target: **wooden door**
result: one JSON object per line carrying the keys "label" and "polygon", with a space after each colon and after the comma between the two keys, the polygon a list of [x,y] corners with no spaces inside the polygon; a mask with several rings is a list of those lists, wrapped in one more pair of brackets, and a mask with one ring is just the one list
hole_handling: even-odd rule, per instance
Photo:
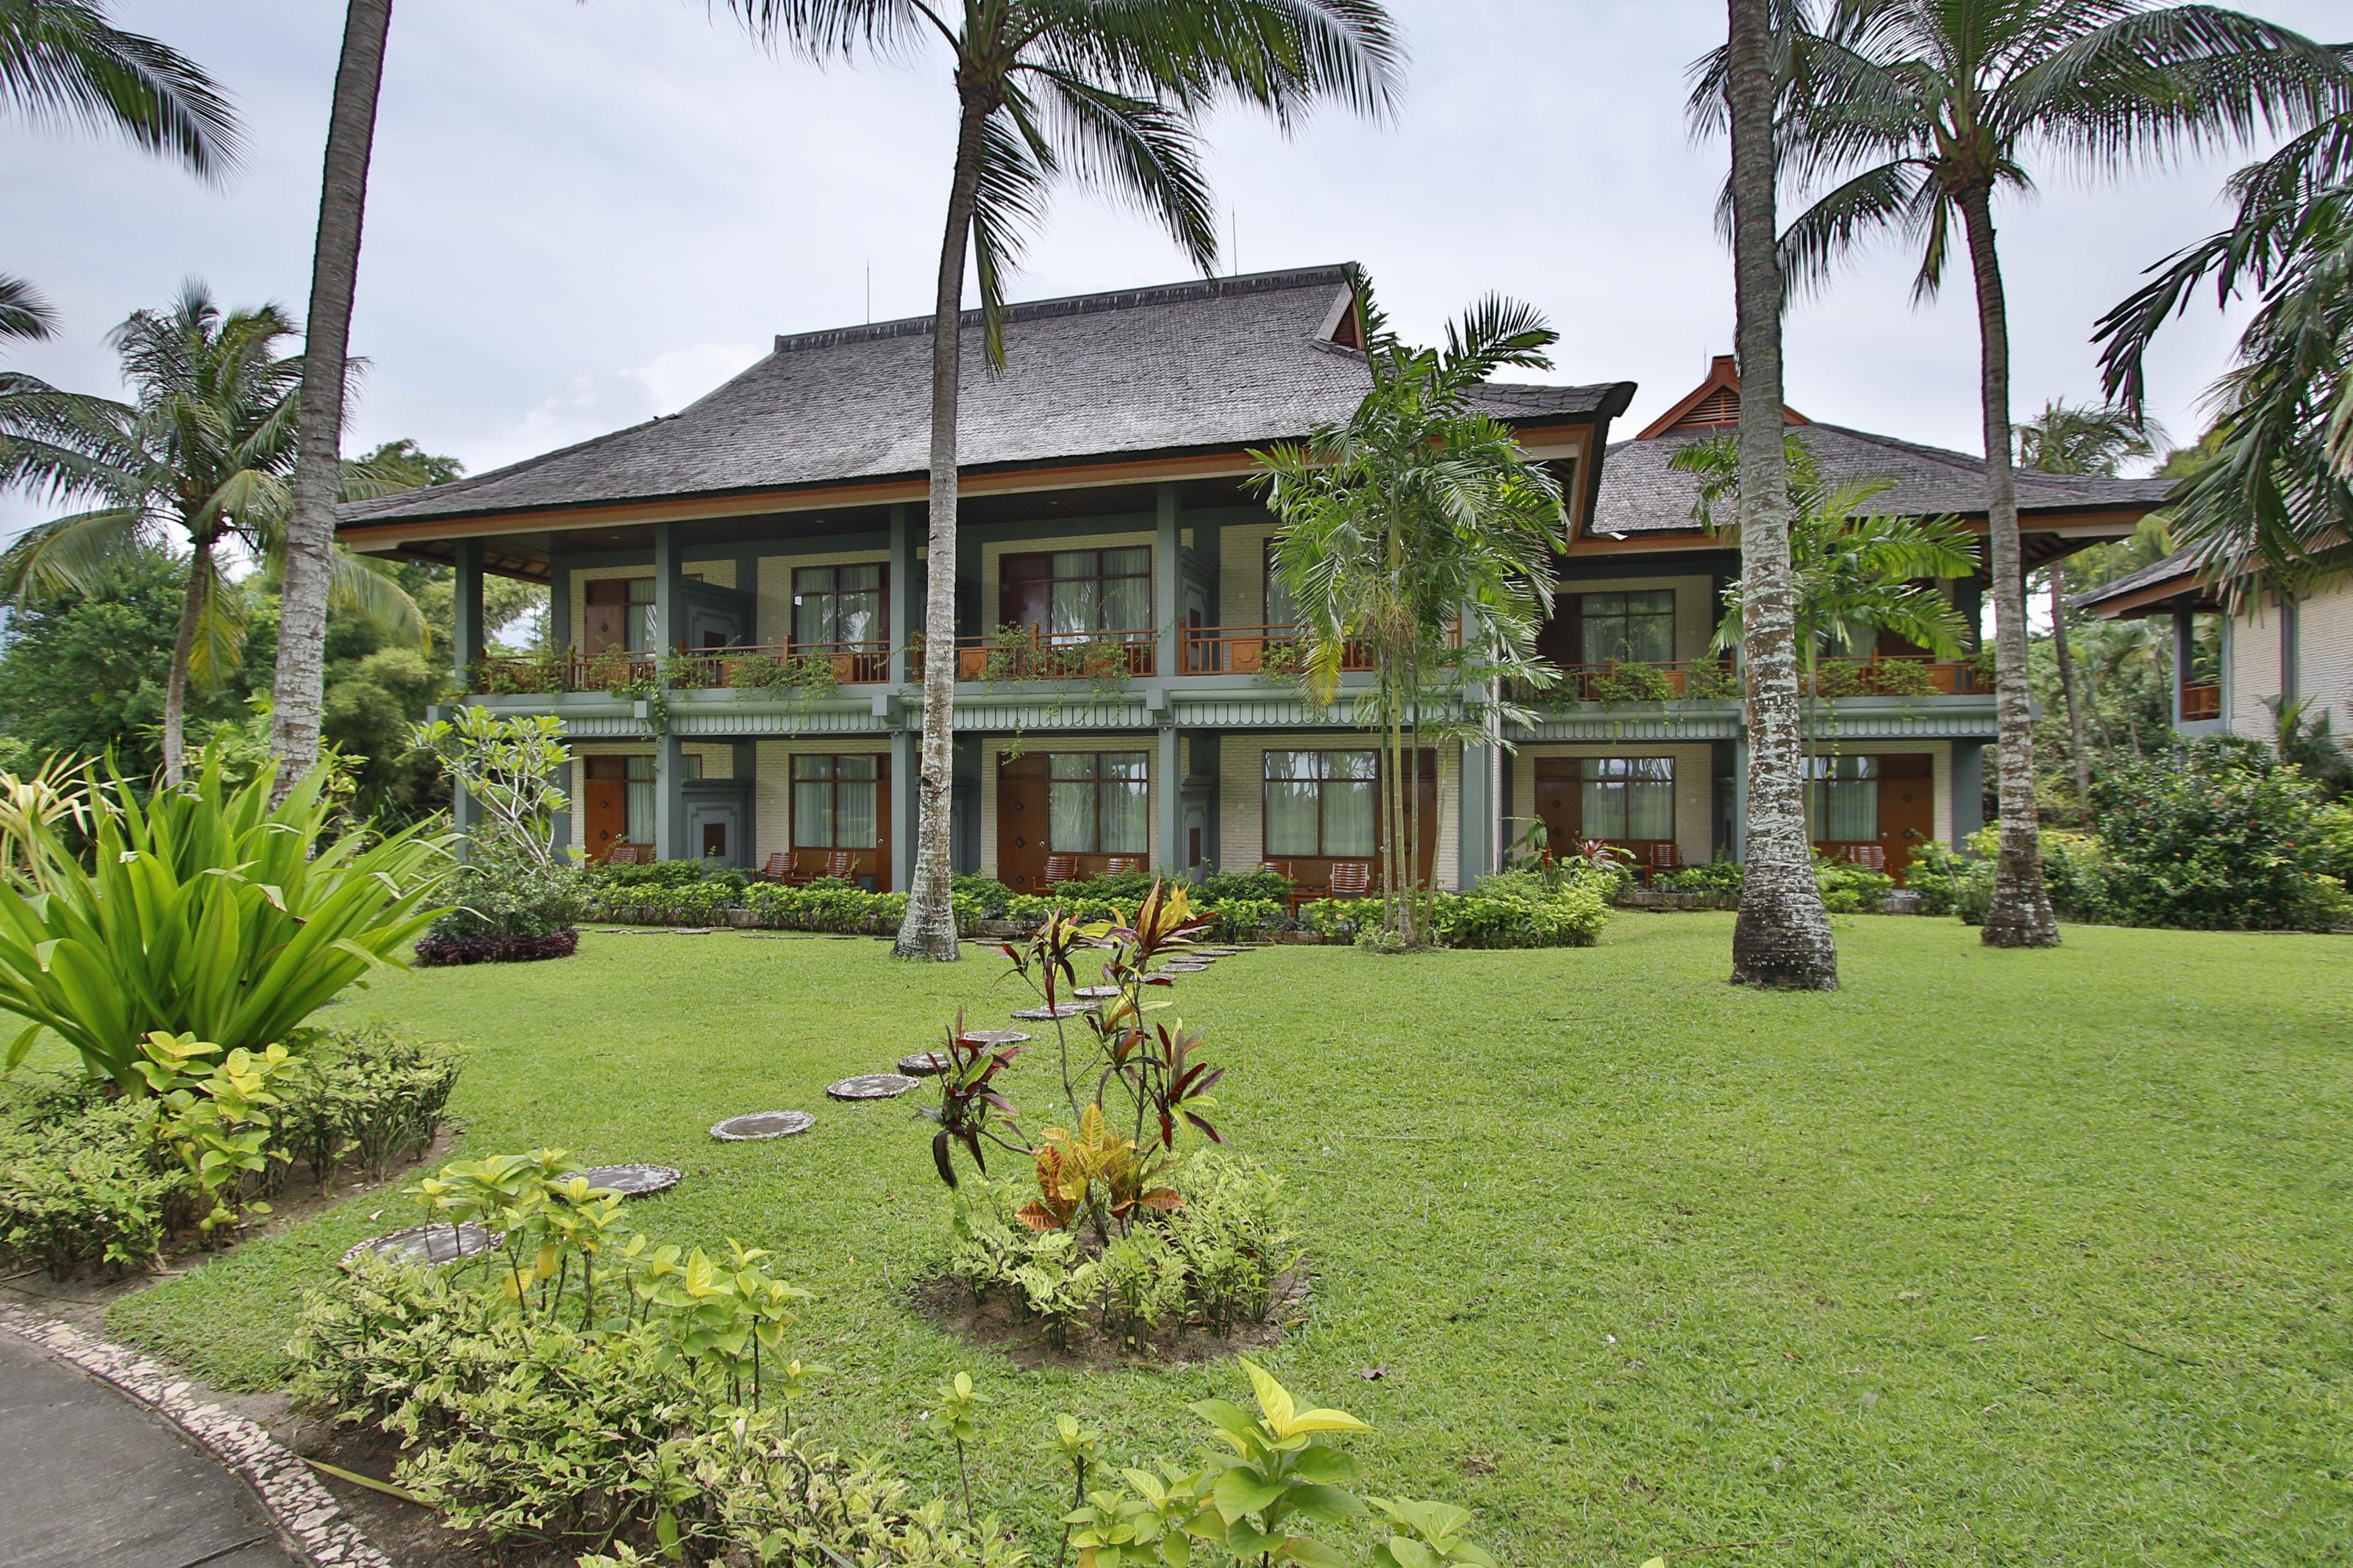
{"label": "wooden door", "polygon": [[1578,763],[1574,758],[1540,758],[1535,761],[1535,811],[1546,831],[1548,851],[1556,857],[1567,853],[1580,839]]}
{"label": "wooden door", "polygon": [[1040,752],[1001,763],[997,793],[997,879],[1017,893],[1039,893],[1045,890],[1044,872],[1048,852],[1050,811],[1047,757]]}
{"label": "wooden door", "polygon": [[617,756],[593,756],[584,759],[585,784],[582,798],[585,850],[589,862],[602,864],[617,846],[627,842],[627,758]]}
{"label": "wooden door", "polygon": [[581,651],[593,655],[626,647],[628,584],[626,579],[599,579],[586,583],[581,635]]}
{"label": "wooden door", "polygon": [[1926,754],[1897,754],[1880,758],[1879,803],[1879,843],[1885,854],[1887,870],[1902,887],[1914,846],[1933,836],[1935,829],[1932,758]]}
{"label": "wooden door", "polygon": [[1000,601],[997,624],[1023,626],[1034,631],[1046,629],[1050,619],[1051,586],[1051,555],[1046,552],[1006,554],[1000,561]]}

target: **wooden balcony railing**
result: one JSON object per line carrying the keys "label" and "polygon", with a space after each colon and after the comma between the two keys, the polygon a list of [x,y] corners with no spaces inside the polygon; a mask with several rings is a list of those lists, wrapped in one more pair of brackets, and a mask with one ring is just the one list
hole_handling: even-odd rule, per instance
{"label": "wooden balcony railing", "polygon": [[[1271,679],[1289,678],[1300,671],[1304,655],[1295,626],[1196,626],[1184,628],[1181,672],[1186,675],[1259,675]],[[1340,668],[1343,673],[1363,672],[1374,668],[1370,644],[1353,641],[1344,647]]]}
{"label": "wooden balcony railing", "polygon": [[2221,710],[2221,689],[2220,681],[2185,681],[2180,688],[2180,718],[2184,722],[2211,721],[2220,718]]}
{"label": "wooden balcony railing", "polygon": [[[1560,682],[1546,689],[1522,689],[1517,694],[1523,700],[1613,704],[1692,700],[1730,700],[1743,695],[1740,679],[1729,658],[1666,662],[1623,662],[1564,667]],[[1808,696],[1825,699],[1885,696],[1933,696],[1973,693],[1988,687],[1973,663],[1940,660],[1926,655],[1822,658],[1817,661]]]}
{"label": "wooden balcony railing", "polygon": [[[1050,634],[1033,631],[957,637],[955,645],[955,679],[968,681],[1049,680],[1119,681],[1156,673],[1157,633],[1149,627],[1102,631],[1082,636]],[[925,661],[923,638],[918,635],[910,647],[910,679],[921,679]]]}
{"label": "wooden balcony railing", "polygon": [[664,658],[641,650],[561,651],[546,655],[494,655],[478,661],[472,672],[471,689],[488,695],[551,694],[572,691],[622,691],[660,680],[674,689],[808,689],[824,686],[887,681],[891,648],[882,643],[786,646],[748,645],[675,653]]}

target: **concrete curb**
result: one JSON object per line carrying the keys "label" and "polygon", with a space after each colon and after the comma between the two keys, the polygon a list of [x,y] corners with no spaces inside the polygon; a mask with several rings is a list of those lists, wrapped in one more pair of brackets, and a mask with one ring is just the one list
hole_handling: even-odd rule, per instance
{"label": "concrete curb", "polygon": [[344,1517],[339,1504],[301,1459],[254,1423],[195,1397],[192,1382],[163,1362],[11,1306],[0,1305],[0,1324],[160,1415],[251,1488],[277,1526],[288,1551],[318,1568],[397,1568]]}

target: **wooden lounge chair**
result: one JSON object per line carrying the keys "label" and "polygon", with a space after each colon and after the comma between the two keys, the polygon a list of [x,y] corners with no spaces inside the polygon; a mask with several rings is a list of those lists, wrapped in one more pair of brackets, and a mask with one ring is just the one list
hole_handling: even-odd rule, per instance
{"label": "wooden lounge chair", "polygon": [[1059,883],[1079,879],[1076,859],[1073,856],[1050,854],[1047,858],[1043,874],[1044,884],[1050,887]]}
{"label": "wooden lounge chair", "polygon": [[754,880],[782,884],[791,880],[791,855],[789,851],[777,851],[771,854],[762,869],[754,874]]}
{"label": "wooden lounge chair", "polygon": [[1325,897],[1332,899],[1359,899],[1368,896],[1372,880],[1372,865],[1367,860],[1341,860],[1334,862],[1330,869]]}
{"label": "wooden lounge chair", "polygon": [[828,851],[824,858],[822,876],[847,881],[852,879],[855,863],[855,852],[844,849]]}
{"label": "wooden lounge chair", "polygon": [[608,865],[650,865],[655,861],[654,847],[649,845],[625,843],[614,846],[606,858]]}
{"label": "wooden lounge chair", "polygon": [[1136,856],[1114,856],[1108,858],[1106,868],[1106,875],[1121,875],[1141,873],[1145,869],[1145,858]]}
{"label": "wooden lounge chair", "polygon": [[1877,845],[1856,845],[1850,849],[1849,859],[1857,866],[1874,870],[1884,871],[1886,867],[1886,855],[1883,847]]}

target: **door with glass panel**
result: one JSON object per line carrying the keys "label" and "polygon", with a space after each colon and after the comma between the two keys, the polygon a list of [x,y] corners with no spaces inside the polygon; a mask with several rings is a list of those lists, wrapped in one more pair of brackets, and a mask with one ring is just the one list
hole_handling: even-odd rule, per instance
{"label": "door with glass panel", "polygon": [[1535,764],[1536,806],[1555,854],[1572,853],[1582,841],[1602,840],[1624,851],[1645,872],[1675,858],[1674,763],[1669,756],[1538,758]]}
{"label": "door with glass panel", "polygon": [[1036,668],[1014,669],[1016,677],[1103,673],[1087,667],[1086,650],[1104,645],[1118,651],[1103,658],[1131,674],[1149,674],[1154,646],[1151,546],[1010,553],[1000,562],[999,632],[1018,631],[1033,647],[1026,658]]}
{"label": "door with glass panel", "polygon": [[1934,833],[1933,759],[1924,754],[1815,756],[1806,758],[1806,793],[1810,834],[1817,848],[1826,856],[1872,864],[1890,872],[1901,886],[1915,846]]}
{"label": "door with glass panel", "polygon": [[1148,752],[1141,751],[1032,753],[1001,763],[998,782],[998,879],[1018,891],[1041,891],[1047,884],[1050,861],[1057,868],[1059,879],[1092,878],[1119,868],[1150,868]]}
{"label": "door with glass panel", "polygon": [[[1365,862],[1371,867],[1373,887],[1380,886],[1386,857],[1381,837],[1381,752],[1376,749],[1267,750],[1263,754],[1263,860],[1284,867],[1298,886],[1310,891],[1330,887],[1333,866],[1341,862]],[[1426,749],[1418,754],[1411,807],[1417,830],[1415,864],[1418,879],[1427,885],[1434,878],[1438,821],[1436,752]]]}
{"label": "door with glass panel", "polygon": [[1577,700],[1591,700],[1601,695],[1593,685],[1615,665],[1669,665],[1674,661],[1675,595],[1672,590],[1641,591],[1589,593],[1574,595],[1579,673],[1572,682]]}
{"label": "door with glass panel", "polygon": [[845,683],[881,681],[888,678],[889,643],[885,590],[886,568],[880,563],[797,568],[793,576],[791,652],[796,656],[828,658],[837,680]]}
{"label": "door with glass panel", "polygon": [[826,876],[839,877],[871,891],[891,888],[891,844],[889,831],[889,762],[881,753],[797,754],[791,758],[792,792],[790,806],[791,879],[805,881]]}

